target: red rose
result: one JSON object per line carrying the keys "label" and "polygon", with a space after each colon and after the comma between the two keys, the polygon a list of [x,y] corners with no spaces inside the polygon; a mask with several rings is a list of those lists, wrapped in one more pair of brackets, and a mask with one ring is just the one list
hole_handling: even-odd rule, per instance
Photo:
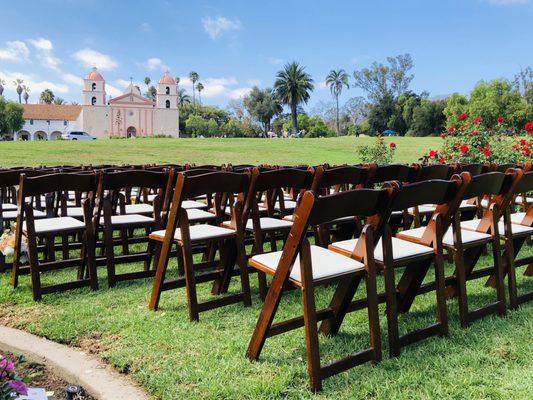
{"label": "red rose", "polygon": [[440,136],[442,139],[445,139],[446,135],[445,133],[441,133]]}
{"label": "red rose", "polygon": [[523,146],[525,146],[527,142],[526,141],[525,139],[521,139],[520,141],[520,145]]}
{"label": "red rose", "polygon": [[528,122],[527,124],[526,122],[524,129],[528,132],[533,133],[533,122]]}
{"label": "red rose", "polygon": [[521,152],[523,152],[521,153],[525,156],[530,156],[531,153],[529,149],[524,147]]}
{"label": "red rose", "polygon": [[440,158],[438,159],[440,160],[438,160],[440,164],[444,164],[445,163],[445,159],[442,157]]}
{"label": "red rose", "polygon": [[435,150],[430,150],[429,153],[429,157],[433,157],[437,156],[438,152]]}
{"label": "red rose", "polygon": [[477,125],[481,122],[481,118],[480,117],[476,117],[473,122],[476,126]]}
{"label": "red rose", "polygon": [[390,148],[395,149],[396,148],[396,144],[393,142],[392,141],[389,145]]}
{"label": "red rose", "polygon": [[497,118],[497,122],[500,124],[502,124],[504,122],[504,118],[500,116],[500,117]]}
{"label": "red rose", "polygon": [[519,148],[520,147],[516,144],[512,145],[512,147],[514,150],[518,150]]}
{"label": "red rose", "polygon": [[491,154],[490,148],[487,146],[482,149],[483,154],[487,157],[489,157]]}
{"label": "red rose", "polygon": [[472,136],[476,136],[478,133],[478,131],[476,130],[472,130],[471,133]]}
{"label": "red rose", "polygon": [[466,154],[468,152],[469,148],[467,144],[463,144],[460,146],[460,150],[462,154]]}
{"label": "red rose", "polygon": [[448,130],[449,133],[452,134],[455,132],[455,128],[453,127],[449,127]]}
{"label": "red rose", "polygon": [[458,117],[459,120],[462,121],[466,119],[467,119],[467,114],[463,112],[464,113],[461,113]]}

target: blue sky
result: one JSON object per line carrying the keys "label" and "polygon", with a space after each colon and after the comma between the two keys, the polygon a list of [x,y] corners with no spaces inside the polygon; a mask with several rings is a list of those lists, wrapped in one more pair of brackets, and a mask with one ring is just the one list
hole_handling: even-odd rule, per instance
{"label": "blue sky", "polygon": [[[331,101],[331,95],[323,83],[325,75],[333,68],[343,68],[350,73],[375,61],[384,61],[388,55],[411,53],[415,64],[412,89],[416,91],[428,90],[433,97],[456,92],[467,93],[480,79],[510,78],[522,67],[533,65],[533,0],[450,0],[294,1],[249,1],[83,0],[2,0],[2,21],[0,25],[0,78],[7,80],[5,96],[15,98],[12,82],[15,77],[22,77],[30,87],[30,102],[36,102],[40,91],[47,87],[68,101],[81,101],[81,77],[85,76],[93,65],[98,66],[108,85],[108,93],[115,97],[132,78],[139,83],[146,75],[157,81],[166,68],[175,76],[182,77],[183,85],[190,90],[190,85],[185,78],[191,70],[197,71],[206,89],[202,93],[204,103],[225,106],[229,99],[241,97],[254,85],[265,87],[272,86],[276,72],[288,61],[298,60],[315,79],[316,87],[309,104],[310,108],[321,100]],[[342,102],[363,92],[353,87],[342,94]]]}

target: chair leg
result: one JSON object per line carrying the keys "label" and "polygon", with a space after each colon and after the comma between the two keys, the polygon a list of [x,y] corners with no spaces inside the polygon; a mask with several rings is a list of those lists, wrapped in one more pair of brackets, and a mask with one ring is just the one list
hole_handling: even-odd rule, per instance
{"label": "chair leg", "polygon": [[[165,278],[166,272],[168,265],[168,254],[171,246],[164,246],[160,241],[156,245],[156,253],[154,259],[154,264],[156,268],[156,272],[154,278],[152,291],[149,303],[149,310],[157,310],[159,303],[163,285]],[[180,248],[178,245],[178,251]]]}
{"label": "chair leg", "polygon": [[386,306],[387,304],[386,311],[388,327],[389,353],[391,357],[398,357],[400,354],[400,346],[398,322],[397,301],[397,296],[394,273],[394,268],[385,265],[384,271]]}
{"label": "chair leg", "polygon": [[367,272],[365,277],[367,297],[367,308],[369,324],[370,345],[374,352],[373,359],[374,364],[382,360],[381,339],[381,333],[379,321],[379,311],[378,304],[379,304],[377,291],[376,276],[376,270]]}
{"label": "chair leg", "polygon": [[464,328],[468,327],[469,323],[468,312],[468,302],[466,284],[466,266],[464,260],[464,253],[463,249],[454,249],[454,258],[456,269],[455,268],[456,278],[457,282],[455,288],[458,299],[459,312],[460,326]]}
{"label": "chair leg", "polygon": [[86,245],[87,267],[88,277],[90,282],[90,286],[92,290],[98,290],[98,284],[96,262],[96,258],[95,241],[94,236],[90,235],[86,235],[86,239],[87,241]]}
{"label": "chair leg", "polygon": [[41,286],[39,266],[38,253],[36,242],[36,238],[28,232],[28,251],[30,270],[32,286],[32,292],[34,301],[40,301],[42,298]]}
{"label": "chair leg", "polygon": [[434,265],[435,271],[435,287],[436,291],[437,313],[437,319],[440,324],[441,330],[439,336],[443,337],[448,334],[448,323],[446,303],[445,286],[444,261],[444,257],[442,253],[442,247],[439,252],[436,256]]}
{"label": "chair leg", "polygon": [[496,292],[497,298],[499,305],[499,315],[503,317],[506,313],[506,300],[504,282],[504,269],[502,260],[502,256],[500,242],[500,238],[498,237],[493,240],[492,248],[494,263],[496,282]]}
{"label": "chair leg", "polygon": [[518,297],[516,277],[516,272],[514,260],[515,258],[514,244],[512,239],[506,239],[505,244],[504,259],[505,257],[506,263],[508,276],[509,296],[510,308],[514,310],[518,308]]}
{"label": "chair leg", "polygon": [[190,246],[183,247],[183,257],[186,286],[187,299],[188,305],[189,317],[190,321],[199,321],[199,313],[197,296],[196,289],[196,285],[194,273],[194,267],[192,253]]}
{"label": "chair leg", "polygon": [[108,283],[108,287],[114,287],[116,284],[115,273],[114,252],[113,235],[113,231],[111,226],[106,225],[104,228],[104,240],[105,244],[106,260]]}

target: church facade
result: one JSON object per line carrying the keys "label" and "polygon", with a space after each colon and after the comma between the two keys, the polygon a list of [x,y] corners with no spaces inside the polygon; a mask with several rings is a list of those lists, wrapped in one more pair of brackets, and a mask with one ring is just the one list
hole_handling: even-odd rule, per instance
{"label": "church facade", "polygon": [[57,139],[61,134],[73,131],[84,131],[98,138],[123,137],[146,137],[161,135],[179,137],[179,99],[176,82],[168,72],[161,77],[156,88],[156,97],[154,101],[143,96],[138,87],[131,84],[126,88],[123,94],[114,98],[107,98],[105,81],[98,70],[94,68],[84,79],[83,98],[83,105],[24,104],[24,115],[25,123],[23,129],[16,134],[14,139],[38,140],[43,139],[50,140]]}

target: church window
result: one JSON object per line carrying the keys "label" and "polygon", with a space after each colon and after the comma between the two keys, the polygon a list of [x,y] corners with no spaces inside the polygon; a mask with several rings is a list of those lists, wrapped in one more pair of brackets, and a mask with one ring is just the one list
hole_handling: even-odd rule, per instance
{"label": "church window", "polygon": [[92,83],[92,91],[95,91],[96,89],[96,83]]}
{"label": "church window", "polygon": [[91,102],[91,103],[93,106],[96,105],[96,100],[97,102],[96,97],[92,97]]}
{"label": "church window", "polygon": [[166,106],[166,108],[170,108],[170,100],[166,100],[165,104]]}
{"label": "church window", "polygon": [[166,89],[166,94],[169,95],[170,93],[170,87],[167,86]]}

